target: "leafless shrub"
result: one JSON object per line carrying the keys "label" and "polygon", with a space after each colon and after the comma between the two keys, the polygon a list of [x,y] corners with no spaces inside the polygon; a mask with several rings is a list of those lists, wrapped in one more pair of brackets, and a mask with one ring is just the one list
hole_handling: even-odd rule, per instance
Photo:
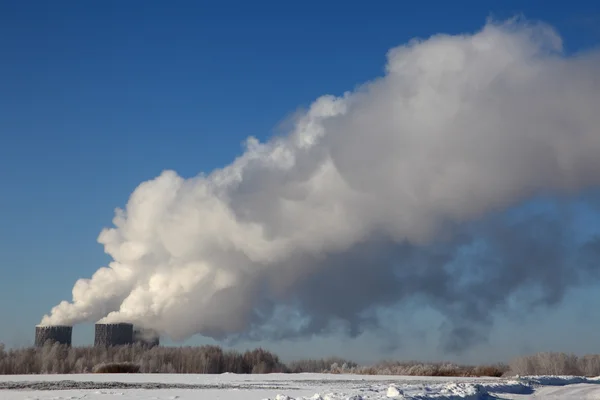
{"label": "leafless shrub", "polygon": [[288,364],[288,370],[292,373],[351,373],[354,368],[358,367],[358,364],[344,359],[331,357],[333,358],[317,359],[310,359],[294,361]]}
{"label": "leafless shrub", "polygon": [[578,359],[578,367],[581,374],[588,377],[593,377],[600,376],[600,355],[586,355]]}
{"label": "leafless shrub", "polygon": [[497,365],[482,366],[478,366],[474,368],[473,372],[473,376],[492,377],[502,377],[509,369],[508,365],[502,364],[495,364]]}
{"label": "leafless shrub", "polygon": [[127,362],[118,362],[116,363],[103,363],[98,365],[93,368],[94,373],[140,373],[140,366],[136,364]]}

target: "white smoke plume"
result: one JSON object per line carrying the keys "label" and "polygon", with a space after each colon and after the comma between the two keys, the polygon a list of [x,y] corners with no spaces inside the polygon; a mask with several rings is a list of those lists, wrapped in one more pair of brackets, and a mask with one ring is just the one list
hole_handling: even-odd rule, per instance
{"label": "white smoke plume", "polygon": [[[125,210],[117,210],[113,228],[103,230],[98,239],[114,261],[88,279],[81,279],[74,285],[72,301],[59,303],[41,322],[46,325],[125,321],[156,330],[178,341],[194,334],[220,338],[261,331],[265,321],[281,317],[291,325],[302,322],[302,327],[285,326],[278,335],[322,332],[333,319],[350,321],[372,306],[393,304],[411,295],[426,294],[442,309],[451,302],[469,315],[483,315],[518,284],[496,269],[493,275],[506,290],[493,296],[477,285],[479,299],[462,299],[457,287],[439,281],[440,269],[431,266],[446,263],[445,254],[418,253],[446,233],[444,226],[473,222],[542,193],[570,194],[600,184],[600,55],[595,50],[572,56],[564,55],[560,36],[546,24],[515,20],[502,23],[488,22],[478,33],[452,36],[438,35],[390,49],[384,75],[340,97],[324,96],[316,100],[288,134],[262,143],[250,137],[245,152],[227,167],[186,180],[170,170],[142,184],[132,193]],[[401,284],[383,278],[391,268],[387,256],[400,260],[394,267]],[[456,331],[466,336],[463,326],[456,325]],[[378,287],[365,289],[369,296],[358,293],[370,285]],[[295,309],[299,317],[284,314]],[[462,278],[447,274],[448,281]]]}

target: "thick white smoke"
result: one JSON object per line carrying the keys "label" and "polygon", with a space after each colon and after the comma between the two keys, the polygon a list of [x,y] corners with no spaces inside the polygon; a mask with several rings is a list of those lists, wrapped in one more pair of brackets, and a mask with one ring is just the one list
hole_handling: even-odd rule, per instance
{"label": "thick white smoke", "polygon": [[[296,122],[292,132],[263,144],[249,138],[245,153],[227,167],[187,180],[170,171],[140,185],[132,194],[125,210],[117,210],[113,228],[103,230],[98,239],[114,262],[73,286],[73,301],[59,303],[41,324],[75,324],[87,321],[129,321],[179,340],[197,333],[218,338],[243,332],[258,321],[257,312],[264,299],[286,302],[299,283],[318,276],[329,279],[327,257],[332,254],[349,254],[375,235],[390,242],[424,246],[436,237],[445,224],[472,221],[540,193],[571,192],[600,184],[600,58],[595,51],[568,57],[562,54],[560,37],[547,25],[513,21],[499,24],[491,22],[474,35],[439,35],[389,50],[385,75],[341,97],[321,96]],[[366,260],[356,279],[369,281],[372,265]],[[343,286],[330,296],[345,296]]]}

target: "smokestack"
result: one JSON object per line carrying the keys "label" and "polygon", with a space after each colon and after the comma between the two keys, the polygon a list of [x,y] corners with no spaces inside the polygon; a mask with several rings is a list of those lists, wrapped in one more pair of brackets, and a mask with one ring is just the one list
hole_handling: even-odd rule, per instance
{"label": "smokestack", "polygon": [[71,346],[72,340],[72,326],[41,326],[37,325],[35,332],[35,347],[41,347],[48,343],[57,343],[69,346]]}
{"label": "smokestack", "polygon": [[140,345],[144,347],[150,348],[155,346],[159,346],[160,342],[159,336],[157,332],[153,330],[149,329],[139,328],[135,328],[133,332],[133,339],[134,343]]}
{"label": "smokestack", "polygon": [[94,346],[109,347],[133,344],[133,325],[129,323],[121,323],[107,324],[97,323],[95,326],[95,337]]}

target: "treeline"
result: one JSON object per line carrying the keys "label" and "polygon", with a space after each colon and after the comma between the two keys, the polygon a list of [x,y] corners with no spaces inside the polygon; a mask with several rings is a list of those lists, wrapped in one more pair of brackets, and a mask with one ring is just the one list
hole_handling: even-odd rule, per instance
{"label": "treeline", "polygon": [[120,364],[124,366],[131,364],[138,365],[140,373],[186,373],[217,374],[227,372],[242,374],[261,373],[286,372],[286,367],[277,356],[268,351],[259,348],[242,353],[231,350],[225,351],[217,346],[181,347],[159,347],[147,348],[139,345],[119,346],[106,348],[96,347],[70,347],[56,343],[38,348],[34,347],[30,348],[5,350],[4,346],[0,344],[0,374],[57,374],[90,373],[100,365]]}
{"label": "treeline", "polygon": [[442,362],[432,363],[426,363],[414,361],[403,362],[393,361],[388,361],[369,366],[359,366],[348,368],[337,368],[336,364],[327,372],[334,373],[346,373],[366,375],[392,375],[415,376],[457,377],[500,377],[506,374],[508,370],[508,366],[504,364],[486,365],[481,366],[461,365],[453,363],[446,363]]}
{"label": "treeline", "polygon": [[225,350],[218,346],[176,347],[159,347],[147,348],[139,345],[121,346],[109,348],[89,347],[71,347],[55,344],[39,348],[7,349],[0,343],[0,374],[63,374],[105,372],[177,373],[219,374],[227,372],[241,374],[286,373],[317,373],[385,375],[466,377],[487,376],[495,377],[521,375],[569,375],[595,377],[600,375],[600,354],[587,355],[579,357],[573,354],[554,352],[545,352],[513,359],[508,365],[470,366],[450,363],[394,362],[382,362],[369,366],[362,366],[348,360],[333,358],[295,361],[285,364],[275,354],[260,348],[244,352]]}
{"label": "treeline", "polygon": [[509,363],[509,374],[514,375],[568,375],[594,377],[600,376],[600,354],[591,354],[579,357],[573,354],[557,352],[543,352],[532,355],[526,356],[516,358]]}
{"label": "treeline", "polygon": [[302,360],[283,364],[277,355],[260,348],[243,352],[232,350],[224,350],[218,346],[178,347],[159,347],[147,348],[137,345],[107,348],[89,347],[69,347],[57,344],[47,345],[41,348],[28,348],[7,350],[0,343],[0,374],[61,374],[107,372],[174,373],[218,374],[227,372],[242,374],[281,373],[331,373],[385,375],[442,376],[500,376],[507,371],[508,367],[503,365],[489,366],[465,366],[449,363],[384,362],[371,366],[360,366],[356,363],[338,358],[328,358],[317,360]]}

